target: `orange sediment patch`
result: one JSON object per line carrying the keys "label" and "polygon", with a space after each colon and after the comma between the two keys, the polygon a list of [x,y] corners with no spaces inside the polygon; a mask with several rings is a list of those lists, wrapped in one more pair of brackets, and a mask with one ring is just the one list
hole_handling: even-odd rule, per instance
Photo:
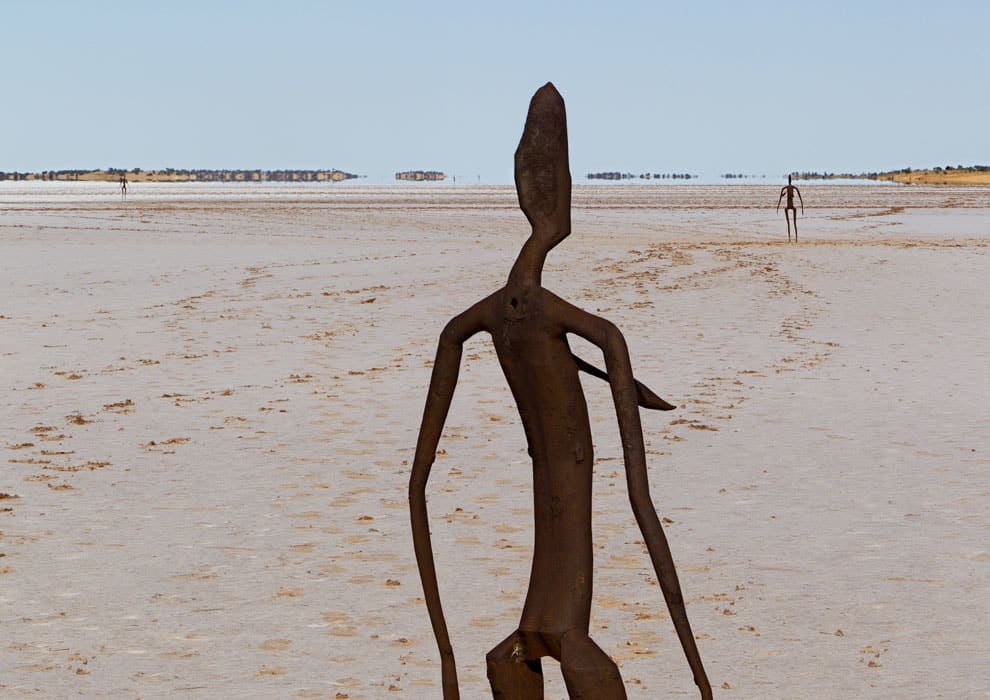
{"label": "orange sediment patch", "polygon": [[63,466],[55,465],[49,465],[42,468],[46,470],[64,472],[69,472],[92,471],[105,468],[112,466],[111,462],[105,461],[88,460],[84,463],[79,465],[67,465]]}

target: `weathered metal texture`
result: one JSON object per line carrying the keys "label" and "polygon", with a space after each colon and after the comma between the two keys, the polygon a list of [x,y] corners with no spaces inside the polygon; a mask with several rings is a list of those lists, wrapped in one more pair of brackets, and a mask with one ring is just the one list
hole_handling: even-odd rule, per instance
{"label": "weathered metal texture", "polygon": [[797,194],[800,202],[802,214],[804,216],[803,203],[803,199],[798,188],[792,185],[792,176],[788,174],[788,185],[782,187],[778,198],[777,209],[778,213],[782,199],[786,196],[785,211],[785,221],[787,224],[789,243],[791,238],[791,222],[788,216],[788,212],[793,212],[794,234],[794,240],[796,243],[798,239],[797,220],[797,210],[794,205],[794,194]]}
{"label": "weathered metal texture", "polygon": [[[532,226],[532,234],[523,246],[504,286],[451,320],[441,334],[414,460],[409,493],[414,544],[428,610],[441,655],[443,698],[459,698],[454,658],[440,602],[426,506],[426,485],[456,384],[464,341],[482,330],[489,333],[520,414],[533,463],[535,540],[531,579],[519,627],[487,655],[488,674],[495,699],[526,700],[543,697],[541,657],[558,659],[571,698],[606,700],[627,697],[616,664],[589,637],[593,566],[591,518],[593,450],[587,407],[578,376],[581,370],[610,383],[620,430],[632,509],[639,525],[676,630],[703,698],[712,696],[688,620],[676,572],[665,536],[650,496],[639,407],[664,410],[675,408],[634,379],[625,340],[614,324],[569,304],[541,286],[541,272],[547,252],[570,234],[570,181],[564,101],[549,82],[532,97],[524,132],[515,155],[515,176],[520,205]],[[577,334],[602,350],[606,367],[604,372],[571,354],[566,335]]]}

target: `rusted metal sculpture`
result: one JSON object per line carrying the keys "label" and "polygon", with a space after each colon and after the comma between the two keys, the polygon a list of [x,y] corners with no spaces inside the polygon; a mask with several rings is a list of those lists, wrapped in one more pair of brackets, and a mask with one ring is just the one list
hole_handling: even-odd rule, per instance
{"label": "rusted metal sculpture", "polygon": [[[615,325],[567,303],[541,286],[541,272],[548,251],[569,235],[571,190],[564,102],[552,84],[546,84],[532,98],[523,135],[515,154],[515,177],[520,206],[533,227],[503,287],[450,321],[441,334],[414,460],[409,493],[414,545],[429,614],[441,655],[443,698],[459,699],[454,657],[440,601],[426,506],[426,485],[457,380],[463,342],[481,330],[489,333],[520,414],[533,463],[535,502],[535,547],[530,584],[518,629],[487,655],[488,675],[495,699],[524,700],[543,698],[542,656],[557,658],[571,699],[610,700],[627,697],[617,666],[589,637],[593,566],[591,508],[593,452],[588,412],[578,376],[580,370],[609,382],[619,423],[631,503],[673,621],[702,698],[711,698],[711,689],[691,631],[672,557],[649,491],[643,436],[638,407],[662,410],[675,408],[634,379],[625,340]],[[603,350],[606,373],[571,354],[566,335],[575,333]]]}
{"label": "rusted metal sculpture", "polygon": [[792,176],[788,174],[788,185],[782,187],[778,199],[776,210],[778,213],[781,200],[786,196],[785,215],[788,231],[788,242],[791,238],[790,231],[790,220],[788,217],[788,211],[793,212],[794,232],[794,240],[796,243],[798,239],[797,222],[797,211],[794,205],[794,194],[797,194],[800,202],[802,215],[804,215],[803,202],[800,192],[797,187],[792,185]]}

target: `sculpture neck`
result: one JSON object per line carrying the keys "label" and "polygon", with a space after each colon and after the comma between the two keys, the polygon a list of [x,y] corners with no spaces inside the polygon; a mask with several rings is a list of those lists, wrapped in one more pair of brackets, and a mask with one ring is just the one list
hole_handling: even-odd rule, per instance
{"label": "sculpture neck", "polygon": [[542,270],[548,251],[545,247],[541,245],[531,236],[523,246],[510,272],[507,284],[509,288],[537,288],[541,286],[542,276]]}

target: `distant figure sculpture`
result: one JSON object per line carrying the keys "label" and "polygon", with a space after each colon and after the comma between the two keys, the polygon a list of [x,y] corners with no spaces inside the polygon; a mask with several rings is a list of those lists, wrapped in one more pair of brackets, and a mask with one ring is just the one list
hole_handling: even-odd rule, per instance
{"label": "distant figure sculpture", "polygon": [[122,171],[119,179],[119,183],[121,192],[122,199],[126,199],[127,188],[127,184],[126,173]]}
{"label": "distant figure sculpture", "polygon": [[794,239],[797,243],[797,211],[794,205],[794,194],[797,194],[800,202],[802,215],[804,215],[803,202],[799,189],[791,184],[792,180],[792,176],[788,174],[788,185],[781,188],[780,196],[779,196],[776,210],[778,213],[781,200],[782,200],[786,194],[785,219],[788,229],[788,239],[790,243],[790,221],[788,218],[788,211],[793,211],[794,231]]}
{"label": "distant figure sculpture", "polygon": [[[533,466],[535,501],[535,542],[530,584],[518,629],[487,654],[488,676],[495,699],[524,700],[543,698],[542,656],[558,660],[571,699],[612,700],[627,698],[617,666],[589,636],[593,567],[591,518],[593,451],[588,412],[578,376],[580,370],[609,382],[620,428],[630,501],[676,630],[702,698],[713,697],[689,623],[673,560],[650,494],[639,408],[666,410],[675,408],[634,379],[625,340],[614,324],[569,304],[541,286],[541,272],[547,253],[570,234],[571,189],[564,101],[550,82],[533,96],[522,137],[515,154],[515,181],[521,207],[533,229],[512,268],[505,286],[450,320],[440,337],[412,470],[409,491],[414,546],[429,614],[441,655],[443,699],[459,699],[455,661],[440,601],[426,505],[426,485],[457,381],[463,343],[481,330],[489,333],[521,417]],[[607,374],[570,353],[567,333],[582,337],[603,350]]]}

